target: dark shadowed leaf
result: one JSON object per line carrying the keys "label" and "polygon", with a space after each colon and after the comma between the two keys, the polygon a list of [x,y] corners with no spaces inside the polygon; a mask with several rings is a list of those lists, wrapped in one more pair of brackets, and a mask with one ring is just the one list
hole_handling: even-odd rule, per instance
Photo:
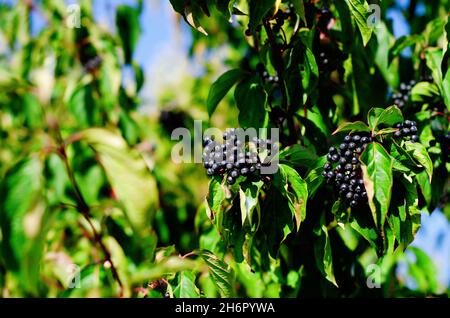
{"label": "dark shadowed leaf", "polygon": [[268,118],[268,114],[266,109],[267,97],[268,97],[267,93],[261,85],[251,80],[244,80],[237,85],[234,94],[236,104],[239,111],[239,124],[243,129],[252,128],[259,129],[267,126]]}
{"label": "dark shadowed leaf", "polygon": [[219,103],[222,100],[232,87],[246,75],[246,72],[240,69],[233,69],[226,72],[219,77],[212,85],[209,92],[207,100],[207,108],[209,116],[213,114]]}

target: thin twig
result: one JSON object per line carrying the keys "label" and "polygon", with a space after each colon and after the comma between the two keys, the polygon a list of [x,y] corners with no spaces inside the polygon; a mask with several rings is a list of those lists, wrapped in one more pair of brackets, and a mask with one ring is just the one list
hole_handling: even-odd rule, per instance
{"label": "thin twig", "polygon": [[86,202],[82,194],[74,176],[73,171],[70,166],[66,152],[63,146],[59,148],[58,154],[62,159],[64,163],[66,170],[75,193],[77,205],[76,206],[77,210],[81,213],[89,225],[92,231],[94,240],[98,245],[104,254],[105,256],[105,261],[109,263],[113,277],[119,286],[119,297],[123,297],[124,289],[123,284],[118,273],[117,269],[112,260],[111,253],[103,242],[101,233],[98,232],[95,227],[91,220],[92,214],[89,206]]}

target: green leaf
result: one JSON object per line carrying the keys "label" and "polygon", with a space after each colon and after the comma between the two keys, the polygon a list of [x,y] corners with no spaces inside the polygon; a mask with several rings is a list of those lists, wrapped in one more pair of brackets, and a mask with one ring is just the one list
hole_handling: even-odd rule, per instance
{"label": "green leaf", "polygon": [[140,34],[141,30],[139,20],[139,10],[130,6],[126,5],[119,5],[116,10],[116,24],[119,35],[120,36],[125,56],[125,61],[128,65],[132,63],[132,59],[133,53],[136,47]]}
{"label": "green leaf", "polygon": [[201,250],[199,253],[208,266],[209,272],[213,281],[217,288],[221,297],[227,298],[232,297],[234,293],[233,290],[234,277],[233,270],[223,261],[217,258],[214,254],[209,251],[205,250]]}
{"label": "green leaf", "polygon": [[349,7],[352,15],[361,34],[363,41],[363,45],[366,46],[370,39],[373,33],[373,29],[369,27],[367,21],[369,17],[369,12],[367,4],[364,0],[345,0]]}
{"label": "green leaf", "polygon": [[420,249],[416,247],[411,246],[408,250],[412,251],[415,256],[415,262],[408,261],[408,275],[413,278],[417,285],[418,290],[426,294],[434,294],[438,293],[439,287],[438,279],[436,273],[439,272],[437,267],[432,260],[425,252]]}
{"label": "green leaf", "polygon": [[219,103],[225,96],[234,85],[242,79],[243,79],[246,74],[246,72],[240,69],[233,69],[226,72],[219,77],[212,85],[209,92],[207,100],[207,108],[209,116],[212,116],[217,107]]}
{"label": "green leaf", "polygon": [[380,130],[375,134],[380,135],[382,135],[391,134],[399,130],[397,129],[399,128],[385,128]]}
{"label": "green leaf", "polygon": [[442,95],[444,100],[445,106],[446,104],[448,111],[450,108],[450,72],[448,69],[442,83]]}
{"label": "green leaf", "polygon": [[192,2],[189,2],[185,5],[184,10],[184,15],[183,15],[185,19],[191,27],[192,27],[203,34],[207,36],[208,34],[205,29],[201,26],[198,20],[198,18],[202,16],[204,11],[203,12],[203,7],[199,4],[195,2],[191,3]]}
{"label": "green leaf", "polygon": [[241,217],[242,225],[244,225],[246,219],[248,219],[249,223],[252,224],[252,216],[253,210],[257,207],[258,203],[258,198],[259,192],[264,183],[262,181],[254,182],[247,182],[247,181],[240,184],[239,193],[240,201]]}
{"label": "green leaf", "polygon": [[[442,69],[441,67],[443,54],[442,49],[434,48],[429,48],[425,50],[425,55],[426,63],[428,67],[432,72],[432,74],[434,81],[437,85],[438,86],[442,96],[444,97],[444,101],[448,102],[448,100],[446,100],[446,96],[444,95],[445,91],[443,87],[443,78]],[[446,105],[448,106],[447,102]]]}
{"label": "green leaf", "polygon": [[275,7],[276,1],[277,0],[249,0],[249,26],[251,33],[255,32],[257,26],[261,24],[264,17],[268,14],[271,9]]}
{"label": "green leaf", "polygon": [[352,228],[362,236],[365,240],[369,242],[373,249],[378,250],[377,243],[379,236],[376,229],[372,219],[371,219],[365,215],[361,215],[356,213],[352,216],[352,220],[350,224]]}
{"label": "green leaf", "polygon": [[363,172],[364,182],[368,197],[370,209],[371,209],[375,224],[382,229],[388,212],[392,193],[393,177],[392,172],[393,164],[393,160],[380,143],[370,143],[361,155],[360,160],[362,164],[361,168]]}
{"label": "green leaf", "polygon": [[415,175],[416,180],[419,186],[423,196],[425,200],[428,205],[431,203],[432,195],[432,191],[431,184],[429,180],[429,176],[426,170],[422,171],[422,172]]}
{"label": "green leaf", "polygon": [[221,177],[216,177],[210,180],[209,186],[209,190],[207,195],[205,199],[206,211],[209,219],[214,220],[215,216],[222,210],[222,204],[226,197],[225,189],[221,183]]}
{"label": "green leaf", "polygon": [[439,95],[439,90],[437,86],[435,84],[427,82],[419,82],[412,88],[411,95],[411,100],[414,102],[423,102],[428,100],[432,100],[436,99]]}
{"label": "green leaf", "polygon": [[281,194],[279,189],[276,187],[271,187],[267,194],[263,204],[261,215],[263,216],[260,227],[257,233],[262,236],[264,248],[268,251],[273,258],[277,257],[280,246],[286,238],[294,229],[293,218],[293,214],[285,196]]}
{"label": "green leaf", "polygon": [[341,125],[332,133],[334,135],[340,132],[343,132],[350,131],[351,133],[356,132],[368,132],[372,131],[370,129],[364,122],[360,121],[355,121],[357,122],[348,122]]}
{"label": "green leaf", "polygon": [[327,162],[326,155],[317,159],[315,164],[312,168],[307,174],[305,178],[310,199],[314,196],[318,188],[320,187],[324,180],[322,174],[324,170],[323,167],[326,162]]}
{"label": "green leaf", "polygon": [[390,50],[389,51],[389,57],[388,61],[389,65],[391,63],[393,58],[397,56],[406,48],[416,44],[419,42],[424,40],[423,36],[421,35],[414,34],[412,35],[408,35],[402,36],[396,40],[394,44]]}
{"label": "green leaf", "polygon": [[387,109],[373,108],[369,111],[368,115],[368,119],[369,125],[372,130],[376,131],[378,126],[383,124],[388,126],[392,126],[396,123],[403,121],[403,116],[400,109],[396,105],[385,108]]}
{"label": "green leaf", "polygon": [[281,163],[279,167],[279,172],[275,175],[275,179],[274,183],[280,191],[282,195],[288,199],[289,207],[293,214],[296,220],[297,231],[299,230],[301,222],[306,218],[306,209],[308,194],[307,186],[306,182],[302,179],[295,169]]}
{"label": "green leaf", "polygon": [[316,263],[319,269],[325,278],[337,287],[338,287],[335,277],[334,273],[333,264],[333,260],[330,241],[328,233],[327,227],[324,223],[324,217],[322,217],[320,229],[320,233],[318,241],[314,244],[314,248]]}
{"label": "green leaf", "polygon": [[230,23],[231,21],[231,16],[233,12],[234,4],[235,0],[218,0],[216,3],[217,8],[226,18]]}
{"label": "green leaf", "polygon": [[420,143],[412,142],[407,141],[405,144],[406,151],[418,162],[424,167],[426,172],[427,172],[429,178],[429,182],[431,182],[432,178],[433,170],[433,164],[430,158],[425,146]]}
{"label": "green leaf", "polygon": [[351,15],[349,6],[347,5],[345,1],[336,1],[335,4],[338,13],[341,24],[342,34],[345,34],[346,36],[342,38],[344,50],[347,52],[349,52],[354,44],[354,29],[352,23]]}
{"label": "green leaf", "polygon": [[370,128],[375,129],[379,126],[383,124],[388,126],[392,126],[396,123],[404,121],[403,120],[403,116],[401,111],[396,105],[388,107],[384,109],[376,120],[376,124]]}
{"label": "green leaf", "polygon": [[383,108],[379,108],[375,107],[370,109],[367,115],[367,121],[370,128],[372,131],[376,127],[378,120],[379,117],[384,110]]}
{"label": "green leaf", "polygon": [[303,22],[304,22],[306,26],[306,22],[307,23],[306,19],[304,1],[302,0],[294,0],[290,2],[294,5],[295,11]]}
{"label": "green leaf", "polygon": [[178,298],[198,298],[200,297],[200,293],[198,289],[195,284],[195,275],[190,271],[183,271],[179,273],[178,278],[178,284],[176,288],[175,288],[173,292],[175,297]]}
{"label": "green leaf", "polygon": [[348,207],[347,203],[339,199],[333,204],[331,212],[333,213],[338,223],[347,223],[348,215],[347,211]]}
{"label": "green leaf", "polygon": [[39,296],[39,287],[41,283],[40,269],[46,234],[49,224],[49,216],[43,196],[44,192],[42,175],[43,169],[43,164],[38,157],[31,157],[20,161],[6,173],[0,184],[0,198],[2,203],[0,207],[0,222],[2,239],[0,241],[2,261],[7,271],[18,275],[20,288],[35,296]]}
{"label": "green leaf", "polygon": [[280,151],[279,156],[280,162],[287,162],[291,165],[295,166],[299,166],[309,168],[313,167],[319,157],[310,149],[298,144],[291,146],[287,147]]}
{"label": "green leaf", "polygon": [[123,205],[127,216],[132,226],[138,233],[146,231],[151,228],[151,221],[155,212],[159,205],[158,190],[155,179],[150,172],[145,161],[137,151],[129,147],[124,139],[117,133],[106,129],[98,128],[91,128],[78,133],[76,137],[85,142],[94,149],[110,183],[114,192]]}
{"label": "green leaf", "polygon": [[263,128],[267,126],[268,118],[268,114],[266,109],[266,105],[268,96],[267,93],[261,85],[250,80],[244,80],[237,85],[234,94],[236,104],[239,110],[239,123],[241,127],[245,129],[250,128]]}

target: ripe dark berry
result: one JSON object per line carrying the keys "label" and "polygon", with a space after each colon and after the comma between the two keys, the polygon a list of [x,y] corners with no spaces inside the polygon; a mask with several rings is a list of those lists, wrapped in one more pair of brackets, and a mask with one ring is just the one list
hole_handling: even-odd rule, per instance
{"label": "ripe dark berry", "polygon": [[232,178],[234,177],[228,176],[227,178],[227,182],[229,185],[233,185],[235,183],[236,179]]}
{"label": "ripe dark berry", "polygon": [[329,171],[327,174],[327,177],[330,179],[334,178],[335,175],[333,171]]}
{"label": "ripe dark berry", "polygon": [[365,144],[370,142],[370,138],[366,137],[362,137],[361,139],[361,143]]}
{"label": "ripe dark berry", "polygon": [[351,161],[352,164],[358,164],[359,160],[358,162],[358,158],[354,157],[353,157]]}
{"label": "ripe dark berry", "polygon": [[340,164],[344,165],[348,162],[347,161],[345,157],[341,157],[339,161]]}
{"label": "ripe dark berry", "polygon": [[360,147],[358,147],[355,149],[355,153],[360,154],[362,153],[363,149]]}
{"label": "ripe dark berry", "polygon": [[331,161],[336,162],[340,161],[339,160],[339,156],[336,154],[331,156]]}
{"label": "ripe dark berry", "polygon": [[350,203],[350,207],[354,208],[355,207],[358,205],[358,202],[354,200],[353,199]]}
{"label": "ripe dark berry", "polygon": [[349,158],[353,156],[353,154],[351,150],[347,150],[344,154],[345,157]]}
{"label": "ripe dark berry", "polygon": [[354,149],[356,146],[357,145],[353,142],[351,142],[348,144],[348,148],[350,149]]}
{"label": "ripe dark berry", "polygon": [[361,138],[359,135],[354,135],[353,137],[353,141],[356,143],[360,142]]}
{"label": "ripe dark berry", "polygon": [[401,130],[399,130],[395,132],[394,135],[395,138],[399,138],[403,135],[402,134]]}
{"label": "ripe dark berry", "polygon": [[344,137],[344,141],[346,142],[350,142],[352,139],[352,137],[348,135]]}
{"label": "ripe dark berry", "polygon": [[345,191],[348,190],[348,185],[344,183],[345,184],[341,184],[340,189],[341,191]]}
{"label": "ripe dark berry", "polygon": [[403,124],[404,124],[404,126],[410,127],[411,125],[411,121],[409,120],[405,120]]}
{"label": "ripe dark berry", "polygon": [[334,147],[330,147],[329,149],[329,153],[333,154],[337,152],[337,149]]}
{"label": "ripe dark berry", "polygon": [[403,136],[408,136],[410,133],[410,129],[408,128],[403,128],[401,131]]}
{"label": "ripe dark berry", "polygon": [[323,168],[327,171],[331,170],[332,169],[332,165],[331,164],[327,162],[327,164],[326,162]]}
{"label": "ripe dark berry", "polygon": [[419,136],[417,135],[412,135],[411,137],[411,141],[416,142],[420,141],[419,140]]}
{"label": "ripe dark berry", "polygon": [[353,195],[353,193],[352,192],[348,192],[346,195],[347,200],[348,199],[352,199]]}
{"label": "ripe dark berry", "polygon": [[239,176],[239,171],[237,170],[232,170],[230,174],[231,177],[236,178]]}
{"label": "ripe dark berry", "polygon": [[412,126],[411,125],[410,130],[412,133],[416,133],[418,130],[416,126]]}
{"label": "ripe dark berry", "polygon": [[351,171],[353,169],[353,165],[351,164],[346,164],[344,168],[345,171]]}
{"label": "ripe dark berry", "polygon": [[248,168],[242,168],[241,170],[241,174],[245,176],[246,175],[247,175],[249,171]]}
{"label": "ripe dark berry", "polygon": [[345,143],[341,143],[343,144],[340,144],[339,148],[342,150],[348,149],[347,148],[347,144]]}

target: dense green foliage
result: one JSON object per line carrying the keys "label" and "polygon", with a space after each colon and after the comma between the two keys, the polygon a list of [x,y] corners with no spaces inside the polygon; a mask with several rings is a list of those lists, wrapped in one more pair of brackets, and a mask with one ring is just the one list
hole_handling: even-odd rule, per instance
{"label": "dense green foliage", "polygon": [[[183,76],[181,86],[161,92],[157,112],[142,112],[140,98],[145,82],[144,70],[132,57],[142,31],[138,20],[145,2],[116,7],[116,35],[94,23],[91,1],[81,1],[80,27],[69,27],[66,7],[61,0],[19,1],[15,6],[0,3],[0,34],[6,48],[0,51],[0,243],[0,287],[3,296],[84,297],[309,297],[406,296],[443,295],[449,292],[439,287],[433,262],[417,247],[411,248],[416,260],[408,269],[418,288],[410,289],[396,276],[396,269],[420,227],[421,213],[431,213],[438,207],[449,217],[449,132],[450,88],[450,40],[449,0],[419,1],[426,9],[417,17],[414,0],[405,12],[413,34],[395,39],[391,23],[384,17],[396,1],[379,1],[379,14],[364,0],[309,1],[254,0],[170,0],[175,14],[190,24],[193,38],[190,55],[204,60],[202,76]],[[243,175],[227,185],[225,175],[207,176],[202,164],[173,162],[170,155],[177,141],[170,139],[173,129],[184,126],[194,132],[194,120],[203,119],[203,127],[279,128],[279,172],[267,179]],[[348,171],[355,171],[368,198],[360,202],[345,199],[333,183],[339,171],[336,160],[326,154],[357,135],[368,138],[363,144],[341,146],[352,149]],[[36,36],[31,33],[30,14],[38,9],[48,23]],[[131,86],[124,82],[126,69],[134,74]],[[324,178],[324,170],[336,170],[334,175]],[[372,279],[382,288],[370,288]],[[192,139],[193,149],[203,147]]]}

